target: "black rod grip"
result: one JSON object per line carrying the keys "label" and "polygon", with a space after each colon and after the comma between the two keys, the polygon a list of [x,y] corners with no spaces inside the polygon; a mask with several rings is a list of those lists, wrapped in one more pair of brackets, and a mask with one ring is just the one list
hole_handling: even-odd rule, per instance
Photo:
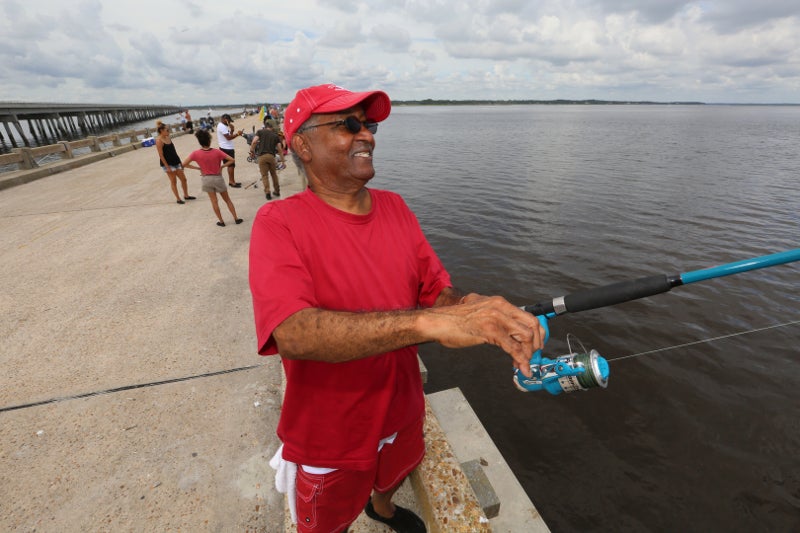
{"label": "black rod grip", "polygon": [[548,301],[525,306],[521,309],[537,316],[558,315],[604,307],[670,291],[673,288],[684,284],[680,274],[671,275],[656,275],[612,284],[601,287],[580,291]]}
{"label": "black rod grip", "polygon": [[536,316],[544,316],[555,312],[554,310],[554,306],[552,301],[548,301],[546,302],[541,302],[531,305],[524,306],[523,310]]}
{"label": "black rod grip", "polygon": [[661,274],[612,284],[576,292],[565,296],[564,301],[566,312],[576,312],[608,306],[667,292],[676,284],[669,276]]}

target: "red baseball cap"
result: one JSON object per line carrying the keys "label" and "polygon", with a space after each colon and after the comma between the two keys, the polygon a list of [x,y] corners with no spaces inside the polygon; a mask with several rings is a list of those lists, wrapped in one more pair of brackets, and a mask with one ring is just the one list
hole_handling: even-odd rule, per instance
{"label": "red baseball cap", "polygon": [[299,127],[315,113],[331,113],[348,109],[363,102],[367,120],[379,122],[384,120],[389,116],[391,109],[391,101],[387,94],[381,91],[353,92],[333,84],[325,84],[310,87],[299,90],[294,98],[288,105],[284,113],[284,130],[287,143],[290,147],[292,137]]}

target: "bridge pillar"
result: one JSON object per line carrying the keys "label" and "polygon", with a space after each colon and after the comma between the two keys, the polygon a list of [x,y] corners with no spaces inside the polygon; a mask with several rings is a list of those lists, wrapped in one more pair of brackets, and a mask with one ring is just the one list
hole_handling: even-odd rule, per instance
{"label": "bridge pillar", "polygon": [[26,147],[30,147],[30,143],[26,136],[16,115],[12,115],[13,123],[20,137],[24,143]]}
{"label": "bridge pillar", "polygon": [[8,122],[4,121],[3,120],[3,124],[7,134],[11,143],[14,148],[17,148],[18,146],[10,129],[8,125]]}

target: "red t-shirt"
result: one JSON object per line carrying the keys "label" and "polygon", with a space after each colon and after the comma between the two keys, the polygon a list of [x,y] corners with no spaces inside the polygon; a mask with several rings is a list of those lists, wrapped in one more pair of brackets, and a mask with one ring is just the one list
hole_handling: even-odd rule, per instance
{"label": "red t-shirt", "polygon": [[192,152],[189,156],[190,159],[197,163],[200,167],[202,175],[217,175],[221,173],[221,165],[225,160],[229,156],[217,148],[212,148],[208,150],[199,149]]}
{"label": "red t-shirt", "polygon": [[[382,311],[432,306],[442,289],[451,285],[449,276],[420,229],[419,222],[398,194],[370,189],[373,210],[367,215],[354,215],[332,208],[308,190],[280,201],[267,203],[257,212],[252,231],[250,253],[250,280],[259,350],[263,356],[278,353],[272,331],[289,316],[305,308],[351,311]],[[417,420],[423,413],[424,401],[416,346],[341,364],[302,360],[282,360],[288,380],[277,433],[284,444],[283,457],[290,462],[331,468],[368,469],[375,463],[378,441]]]}

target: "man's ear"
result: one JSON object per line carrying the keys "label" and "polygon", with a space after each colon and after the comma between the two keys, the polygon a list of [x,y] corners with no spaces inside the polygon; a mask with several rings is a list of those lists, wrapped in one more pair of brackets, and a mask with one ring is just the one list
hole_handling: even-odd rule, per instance
{"label": "man's ear", "polygon": [[311,162],[311,155],[310,144],[305,137],[301,134],[296,134],[293,135],[291,143],[292,151],[299,156],[301,160],[305,163]]}

